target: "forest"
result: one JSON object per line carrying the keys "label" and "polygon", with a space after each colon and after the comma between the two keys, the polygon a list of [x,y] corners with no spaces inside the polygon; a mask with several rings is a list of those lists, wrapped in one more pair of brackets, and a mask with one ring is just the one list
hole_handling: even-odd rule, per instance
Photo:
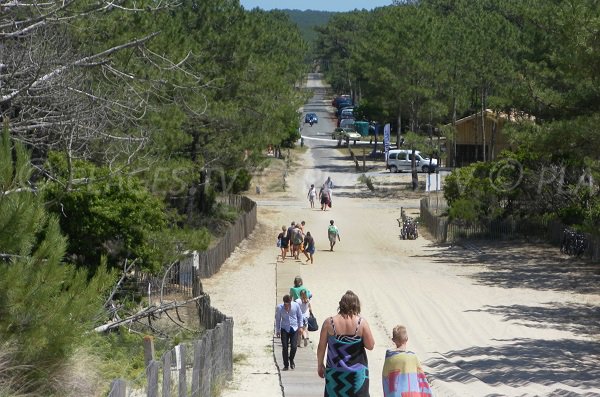
{"label": "forest", "polygon": [[454,143],[457,119],[471,115],[511,115],[512,122],[503,129],[515,149],[501,153],[493,162],[488,159],[455,170],[446,181],[444,194],[450,206],[449,218],[463,222],[481,222],[500,219],[557,220],[586,232],[598,234],[600,230],[600,131],[598,127],[600,119],[600,5],[597,1],[489,0],[477,1],[422,0],[398,3],[393,6],[333,15],[326,26],[318,28],[316,53],[326,77],[337,93],[350,93],[358,105],[354,111],[369,121],[392,124],[398,136],[404,136],[407,145],[415,145],[428,154],[444,157],[444,150],[430,144],[432,136],[445,138],[446,148]]}
{"label": "forest", "polygon": [[297,28],[284,13],[242,9],[237,1],[136,1],[70,0],[42,2],[0,2],[0,12],[0,278],[0,395],[91,395],[75,387],[70,375],[86,378],[73,369],[82,367],[73,358],[82,355],[98,358],[96,366],[106,388],[130,360],[127,353],[118,353],[106,343],[124,341],[117,333],[106,340],[89,332],[107,319],[104,302],[125,264],[134,262],[142,271],[158,273],[187,249],[204,250],[237,215],[234,209],[216,203],[218,193],[238,193],[248,188],[252,171],[264,166],[263,154],[268,144],[290,147],[298,138],[299,109],[307,95],[296,87],[308,73],[303,61],[307,47]]}
{"label": "forest", "polygon": [[118,335],[103,339],[88,332],[106,319],[105,300],[126,261],[135,261],[145,271],[156,273],[187,249],[205,250],[237,213],[216,201],[218,193],[241,193],[249,188],[253,171],[265,166],[263,153],[268,144],[291,148],[298,138],[299,107],[309,98],[298,86],[315,64],[337,93],[351,93],[367,121],[388,122],[412,144],[427,152],[430,135],[443,136],[451,143],[456,119],[485,110],[528,115],[504,128],[517,149],[452,172],[445,191],[451,218],[468,222],[501,219],[553,218],[593,234],[600,230],[600,131],[600,6],[597,1],[492,0],[472,1],[429,0],[398,2],[394,6],[327,15],[328,21],[313,21],[317,33],[314,44],[307,41],[289,15],[280,11],[244,10],[236,0],[191,1],[53,0],[45,2],[0,2],[0,345],[0,395],[84,395],[67,379],[81,350],[100,358],[94,365],[106,382],[118,375],[118,363],[128,359],[126,336]]}

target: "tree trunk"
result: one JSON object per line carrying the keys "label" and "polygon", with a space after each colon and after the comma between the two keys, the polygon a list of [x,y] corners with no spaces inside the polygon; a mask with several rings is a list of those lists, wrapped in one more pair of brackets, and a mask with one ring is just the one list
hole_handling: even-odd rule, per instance
{"label": "tree trunk", "polygon": [[397,148],[400,148],[401,138],[402,116],[401,118],[401,107],[399,107],[398,110],[398,114],[397,121],[398,121],[396,138]]}
{"label": "tree trunk", "polygon": [[490,153],[490,160],[494,160],[496,156],[495,153],[495,145],[497,130],[497,123],[499,119],[499,113],[497,110],[495,113],[495,119],[492,124],[491,128],[491,132]]}
{"label": "tree trunk", "polygon": [[452,167],[455,168],[456,166],[457,149],[456,136],[457,131],[456,130],[457,107],[457,104],[456,95],[453,94],[452,127],[453,131],[452,132],[452,143],[453,147],[452,152]]}
{"label": "tree trunk", "polygon": [[482,139],[482,148],[483,152],[482,154],[483,158],[483,162],[487,162],[486,149],[486,144],[485,121],[485,116],[486,108],[485,110],[486,96],[486,90],[485,85],[482,86],[481,97],[481,117]]}
{"label": "tree trunk", "polygon": [[416,150],[413,144],[412,149],[411,167],[412,173],[412,189],[413,191],[417,190],[418,186],[418,174],[416,164]]}

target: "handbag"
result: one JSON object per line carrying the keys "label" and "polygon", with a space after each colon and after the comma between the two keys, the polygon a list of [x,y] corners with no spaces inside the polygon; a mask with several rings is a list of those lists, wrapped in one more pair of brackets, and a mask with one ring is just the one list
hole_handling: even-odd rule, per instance
{"label": "handbag", "polygon": [[277,247],[279,247],[280,249],[281,245],[281,239],[278,239],[277,242]]}
{"label": "handbag", "polygon": [[307,320],[307,325],[308,331],[317,331],[319,327],[318,324],[316,317],[314,316],[312,312],[311,311]]}

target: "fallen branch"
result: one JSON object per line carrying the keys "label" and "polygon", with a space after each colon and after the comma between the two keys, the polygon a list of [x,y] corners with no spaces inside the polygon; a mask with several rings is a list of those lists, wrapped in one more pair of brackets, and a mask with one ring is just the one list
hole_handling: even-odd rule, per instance
{"label": "fallen branch", "polygon": [[133,315],[123,319],[102,325],[95,328],[94,331],[99,332],[104,332],[138,320],[142,318],[148,317],[172,310],[186,305],[190,303],[198,300],[205,295],[202,295],[182,302],[173,301],[175,302],[165,303],[158,306],[151,306],[143,309],[137,313]]}

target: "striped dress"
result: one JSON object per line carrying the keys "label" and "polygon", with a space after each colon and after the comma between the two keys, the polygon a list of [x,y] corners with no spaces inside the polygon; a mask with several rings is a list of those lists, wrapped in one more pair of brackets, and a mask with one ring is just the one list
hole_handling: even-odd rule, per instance
{"label": "striped dress", "polygon": [[328,335],[327,360],[325,372],[325,386],[324,397],[369,397],[368,361],[362,337],[357,335],[362,318],[359,317],[354,335],[337,335],[332,317],[330,319],[333,331],[333,335]]}

